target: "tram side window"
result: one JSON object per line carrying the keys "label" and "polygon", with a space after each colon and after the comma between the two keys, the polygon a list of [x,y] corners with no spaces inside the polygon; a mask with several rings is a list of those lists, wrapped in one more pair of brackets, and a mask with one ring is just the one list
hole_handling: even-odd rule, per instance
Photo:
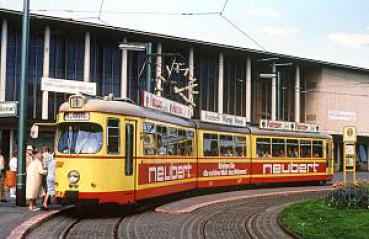
{"label": "tram side window", "polygon": [[170,155],[177,155],[178,147],[179,140],[178,133],[177,129],[172,127],[169,127],[168,129],[168,133],[167,137],[165,141],[166,141],[167,149],[167,154]]}
{"label": "tram side window", "polygon": [[300,157],[303,158],[311,158],[311,141],[309,140],[300,140]]}
{"label": "tram side window", "polygon": [[143,124],[143,143],[144,155],[155,155],[157,147],[156,148],[155,131],[155,123],[145,122]]}
{"label": "tram side window", "polygon": [[322,158],[323,156],[323,145],[322,141],[313,141],[313,157],[316,158]]}
{"label": "tram side window", "polygon": [[194,133],[193,131],[189,131],[183,130],[179,129],[181,130],[178,130],[178,146],[177,155],[188,156],[192,156],[193,154],[193,143]]}
{"label": "tram side window", "polygon": [[219,145],[220,151],[220,155],[223,156],[234,156],[234,147],[233,136],[227,135],[220,135]]}
{"label": "tram side window", "polygon": [[193,156],[193,145],[194,133],[193,131],[178,129],[174,127],[168,127],[161,125],[156,125],[152,123],[144,122],[144,128],[143,143],[144,155],[170,155],[177,156],[175,155],[186,156]]}
{"label": "tram side window", "polygon": [[287,139],[287,156],[290,158],[298,158],[299,156],[299,147],[298,140],[292,139]]}
{"label": "tram side window", "polygon": [[236,136],[234,137],[235,147],[235,156],[246,156],[246,137],[242,136]]}
{"label": "tram side window", "polygon": [[107,124],[107,152],[110,154],[115,154],[120,152],[120,134],[119,123],[119,119],[108,119]]}
{"label": "tram side window", "polygon": [[285,140],[283,139],[279,139],[273,138],[272,141],[272,156],[275,157],[286,157],[285,148]]}
{"label": "tram side window", "polygon": [[271,149],[271,139],[269,138],[257,138],[256,142],[257,148],[257,157],[260,158],[267,158],[271,157],[270,151]]}
{"label": "tram side window", "polygon": [[167,155],[167,146],[166,148],[167,141],[166,143],[167,137],[167,128],[165,126],[157,125],[157,132],[156,130],[157,136],[157,150],[158,148],[157,154],[160,155]]}
{"label": "tram side window", "polygon": [[204,138],[203,142],[204,152],[204,156],[218,156],[219,154],[218,139],[218,135],[216,134],[204,134],[203,137]]}

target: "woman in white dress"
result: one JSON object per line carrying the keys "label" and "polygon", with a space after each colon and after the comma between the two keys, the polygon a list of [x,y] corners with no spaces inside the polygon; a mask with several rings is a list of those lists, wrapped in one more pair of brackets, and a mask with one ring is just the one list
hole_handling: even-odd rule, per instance
{"label": "woman in white dress", "polygon": [[47,171],[43,169],[42,162],[42,155],[41,153],[37,153],[27,167],[26,189],[26,198],[29,202],[29,206],[28,209],[34,211],[40,210],[35,205],[36,199],[40,197],[42,189],[42,175],[46,175]]}

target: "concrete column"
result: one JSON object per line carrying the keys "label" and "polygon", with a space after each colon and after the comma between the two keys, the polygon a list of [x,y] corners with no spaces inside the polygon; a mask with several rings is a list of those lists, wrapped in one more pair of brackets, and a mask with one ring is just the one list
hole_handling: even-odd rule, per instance
{"label": "concrete column", "polygon": [[0,101],[5,101],[6,97],[6,75],[7,47],[7,36],[8,32],[7,28],[7,21],[5,18],[2,23],[2,27],[1,31],[2,31],[1,37],[2,35],[1,43],[1,47],[0,66]]}
{"label": "concrete column", "polygon": [[342,159],[341,158],[341,148],[342,142],[338,141],[336,146],[337,150],[336,148],[337,155],[336,156],[336,161],[335,170],[338,172],[340,168],[341,163],[344,163],[343,162],[343,161],[341,162]]}
{"label": "concrete column", "polygon": [[[161,96],[162,94],[162,80],[160,79],[162,72],[162,58],[161,56],[157,56],[156,59],[156,85],[155,89],[156,95]],[[160,43],[157,44],[157,49],[156,53],[159,54],[163,53],[162,52],[162,44]]]}
{"label": "concrete column", "polygon": [[[46,26],[44,36],[44,48],[43,67],[43,76],[44,78],[48,78],[49,76],[49,69],[50,49],[50,27],[48,26]],[[43,91],[42,96],[42,118],[43,120],[47,120],[48,118],[48,97],[49,99],[48,91]]]}
{"label": "concrete column", "polygon": [[90,33],[88,32],[86,32],[85,37],[85,43],[84,60],[84,82],[89,82],[90,80],[90,44],[91,46]]}
{"label": "concrete column", "polygon": [[192,46],[189,50],[189,78],[192,79],[194,75],[194,50]]}
{"label": "concrete column", "polygon": [[300,122],[300,68],[298,64],[296,65],[295,80],[295,122]]}
{"label": "concrete column", "polygon": [[277,87],[276,70],[276,66],[274,62],[272,65],[272,73],[276,75],[272,78],[271,95],[271,120],[276,120],[277,113],[276,106]]}
{"label": "concrete column", "polygon": [[12,129],[10,130],[9,143],[9,157],[10,155],[9,160],[12,156],[14,151],[14,144],[13,146],[14,140],[14,130]]}
{"label": "concrete column", "polygon": [[219,65],[218,82],[218,113],[223,113],[223,91],[224,73],[224,57],[222,51],[219,55]]}
{"label": "concrete column", "polygon": [[369,172],[369,142],[367,145],[367,156],[366,154],[367,158],[367,169]]}
{"label": "concrete column", "polygon": [[[122,63],[121,70],[121,98],[127,98],[128,78],[128,50],[123,48],[121,51],[122,53],[121,65]],[[127,38],[124,38],[123,41],[125,43],[127,42]]]}
{"label": "concrete column", "polygon": [[[193,84],[194,72],[194,50],[192,46],[189,50],[189,80],[188,84],[191,85]],[[189,91],[188,98],[189,102],[194,102],[194,98],[193,91],[195,89],[189,89]],[[189,104],[190,107],[193,108],[192,104]]]}
{"label": "concrete column", "polygon": [[246,63],[246,120],[247,122],[251,122],[251,59],[248,55]]}

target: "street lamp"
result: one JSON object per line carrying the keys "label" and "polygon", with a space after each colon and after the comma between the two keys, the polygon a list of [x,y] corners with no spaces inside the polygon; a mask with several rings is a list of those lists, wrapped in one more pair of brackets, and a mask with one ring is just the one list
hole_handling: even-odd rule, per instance
{"label": "street lamp", "polygon": [[[151,59],[152,47],[152,43],[129,42],[128,42],[124,42],[119,44],[119,48],[122,50],[137,51],[145,51],[146,53],[147,60],[145,62],[143,68],[145,67],[145,63],[147,65],[146,68],[146,91],[150,92],[151,86]],[[142,71],[141,70],[138,77],[138,81],[139,80],[142,73]]]}
{"label": "street lamp", "polygon": [[272,100],[271,105],[271,119],[274,120],[280,120],[280,96],[279,92],[280,80],[279,72],[277,72],[277,67],[280,67],[293,65],[293,63],[276,63],[276,61],[280,59],[276,56],[275,58],[271,58],[259,59],[258,62],[273,62],[271,63],[272,69],[272,73],[267,73],[259,74],[260,78],[269,79],[273,80],[272,81],[272,89],[271,96]]}
{"label": "street lamp", "polygon": [[22,43],[21,56],[21,71],[20,88],[19,107],[18,130],[18,146],[17,176],[16,195],[16,206],[26,206],[26,157],[25,153],[26,141],[26,126],[27,112],[26,108],[27,100],[27,75],[29,39],[29,0],[24,0],[23,3]]}

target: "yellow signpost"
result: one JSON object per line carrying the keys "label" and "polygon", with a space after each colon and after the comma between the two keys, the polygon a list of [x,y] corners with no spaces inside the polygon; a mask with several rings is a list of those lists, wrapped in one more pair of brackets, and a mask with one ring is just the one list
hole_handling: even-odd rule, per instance
{"label": "yellow signpost", "polygon": [[343,155],[344,159],[343,163],[344,179],[344,184],[347,185],[347,175],[348,173],[352,173],[352,183],[356,183],[356,150],[357,134],[357,130],[355,126],[345,126],[343,129],[343,145],[344,143],[343,151]]}

